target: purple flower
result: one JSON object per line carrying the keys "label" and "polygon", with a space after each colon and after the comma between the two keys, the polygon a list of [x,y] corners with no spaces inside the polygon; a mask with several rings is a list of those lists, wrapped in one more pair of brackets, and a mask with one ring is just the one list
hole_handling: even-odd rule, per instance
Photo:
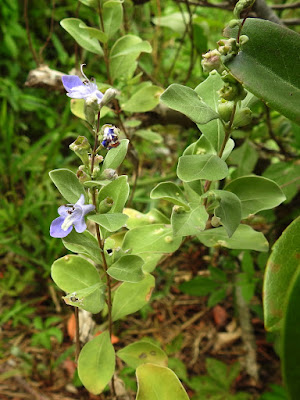
{"label": "purple flower", "polygon": [[111,125],[107,124],[108,125],[104,125],[103,136],[103,141],[101,142],[102,146],[108,149],[108,150],[114,147],[117,147],[120,143],[118,137],[118,129],[115,127]]}
{"label": "purple flower", "polygon": [[85,231],[87,227],[84,216],[95,209],[95,205],[84,205],[84,195],[82,194],[79,199],[75,204],[70,204],[64,205],[58,208],[58,212],[60,216],[54,220],[51,224],[50,229],[50,236],[57,238],[63,238],[67,236],[72,230],[74,225],[76,232],[81,233]]}
{"label": "purple flower", "polygon": [[78,99],[83,99],[89,101],[97,100],[97,103],[100,104],[103,97],[103,94],[99,91],[97,86],[94,82],[89,80],[86,76],[83,71],[83,66],[86,64],[81,64],[81,72],[85,80],[83,81],[76,75],[66,75],[62,76],[62,82],[67,92],[67,96],[71,98]]}

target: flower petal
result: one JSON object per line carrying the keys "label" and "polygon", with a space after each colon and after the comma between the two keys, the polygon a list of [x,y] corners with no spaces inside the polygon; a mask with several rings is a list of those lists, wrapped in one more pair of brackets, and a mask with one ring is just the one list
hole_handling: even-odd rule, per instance
{"label": "flower petal", "polygon": [[70,209],[71,208],[65,205],[63,205],[59,207],[58,210],[58,214],[62,217],[66,218],[68,216],[68,212]]}
{"label": "flower petal", "polygon": [[87,215],[89,212],[94,211],[95,207],[94,205],[89,204],[87,205],[83,205],[82,208],[83,216]]}
{"label": "flower petal", "polygon": [[85,201],[85,199],[84,194],[81,194],[79,199],[78,200],[75,204],[75,206],[78,205],[82,207],[84,205]]}
{"label": "flower petal", "polygon": [[74,75],[66,75],[62,76],[62,82],[66,90],[67,91],[73,90],[71,89],[74,88],[74,87],[84,85],[80,78],[78,76]]}
{"label": "flower petal", "polygon": [[64,217],[59,217],[52,221],[50,228],[50,236],[51,236],[55,238],[63,238],[65,237],[72,231],[73,227],[74,226],[70,226],[67,230],[63,230],[61,227],[61,226],[65,219]]}
{"label": "flower petal", "polygon": [[77,219],[74,223],[74,227],[76,231],[76,232],[81,233],[82,233],[86,230],[87,226],[85,222],[84,217],[83,217],[79,219]]}

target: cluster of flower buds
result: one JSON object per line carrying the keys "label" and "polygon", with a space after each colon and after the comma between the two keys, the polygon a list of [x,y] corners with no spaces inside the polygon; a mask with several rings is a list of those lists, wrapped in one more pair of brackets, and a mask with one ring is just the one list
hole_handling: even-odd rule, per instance
{"label": "cluster of flower buds", "polygon": [[231,74],[226,71],[224,71],[221,77],[224,82],[224,84],[223,88],[219,90],[219,94],[222,99],[229,101],[236,101],[243,100],[247,94],[243,87]]}
{"label": "cluster of flower buds", "polygon": [[202,57],[201,64],[204,72],[210,72],[214,70],[218,71],[220,74],[224,69],[224,67],[220,57],[221,55],[219,51],[215,49],[214,49],[202,55]]}

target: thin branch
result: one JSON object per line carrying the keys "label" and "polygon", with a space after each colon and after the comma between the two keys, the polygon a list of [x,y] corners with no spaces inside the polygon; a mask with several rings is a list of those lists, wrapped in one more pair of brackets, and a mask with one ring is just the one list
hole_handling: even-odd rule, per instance
{"label": "thin branch", "polygon": [[224,9],[222,10],[232,11],[234,7],[235,6],[230,3],[217,3],[219,4],[210,3],[206,1],[197,1],[199,2],[194,1],[180,0],[174,0],[178,3],[187,3],[190,5],[198,6],[202,7],[211,8]]}
{"label": "thin branch", "polygon": [[52,36],[54,25],[54,18],[55,4],[55,0],[52,0],[52,9],[50,25],[48,37],[47,37],[45,42],[43,46],[40,48],[39,53],[39,58],[40,62],[43,62],[43,59],[42,54],[45,49],[49,43]]}
{"label": "thin branch", "polygon": [[300,8],[300,2],[295,2],[297,3],[282,4],[278,4],[270,5],[271,8],[275,10],[278,9],[276,10],[293,9]]}
{"label": "thin branch", "polygon": [[289,19],[283,19],[282,22],[285,26],[286,25],[293,26],[300,25],[300,19],[296,18],[291,18]]}
{"label": "thin branch", "polygon": [[76,348],[75,359],[76,363],[78,360],[81,348],[80,343],[79,325],[79,312],[78,307],[74,307],[75,323],[75,344]]}
{"label": "thin branch", "polygon": [[32,43],[30,29],[29,25],[28,12],[28,0],[24,0],[24,18],[26,27],[26,31],[29,47],[30,50],[37,66],[37,68],[40,64],[40,63],[35,50]]}
{"label": "thin branch", "polygon": [[190,6],[188,0],[185,1],[189,16],[188,26],[188,30],[190,38],[191,43],[190,58],[190,63],[186,78],[185,79],[183,83],[186,84],[186,83],[189,79],[191,75],[192,71],[194,67],[194,49],[195,45],[194,40],[194,35],[192,21],[193,14]]}

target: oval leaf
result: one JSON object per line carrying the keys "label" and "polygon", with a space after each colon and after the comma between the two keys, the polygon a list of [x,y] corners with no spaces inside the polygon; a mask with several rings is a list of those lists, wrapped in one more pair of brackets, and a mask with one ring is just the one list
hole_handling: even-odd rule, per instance
{"label": "oval leaf", "polygon": [[79,181],[75,173],[67,169],[55,169],[57,170],[50,171],[49,175],[51,179],[59,191],[62,195],[69,203],[74,204],[80,199],[81,193],[85,195],[85,191],[83,185]]}
{"label": "oval leaf", "polygon": [[127,315],[135,312],[141,309],[145,305],[147,304],[151,297],[151,295],[155,285],[155,280],[153,276],[149,274],[145,276],[143,280],[137,283],[133,283],[125,282],[119,286],[114,295],[112,307],[112,316],[113,322]]}
{"label": "oval leaf", "polygon": [[144,87],[136,92],[125,104],[121,105],[121,107],[124,111],[131,112],[146,112],[151,110],[159,104],[159,98],[163,91],[162,87],[152,85],[150,86]]}
{"label": "oval leaf", "polygon": [[96,395],[102,392],[111,379],[115,370],[115,352],[110,340],[109,334],[108,332],[104,332],[96,337],[86,344],[85,344],[80,353],[78,361],[78,373],[81,381],[88,391]]}
{"label": "oval leaf", "polygon": [[115,148],[111,148],[106,155],[103,164],[101,171],[103,172],[105,169],[109,169],[109,168],[113,169],[117,169],[123,161],[127,153],[128,143],[129,145],[129,140],[127,139],[122,139],[119,146]]}
{"label": "oval leaf", "polygon": [[252,229],[250,226],[241,224],[234,233],[231,238],[228,238],[228,235],[224,227],[217,228],[211,229],[204,231],[197,235],[198,239],[205,245],[209,247],[223,246],[232,249],[255,250],[264,252],[268,251],[268,243],[266,239],[263,234]]}
{"label": "oval leaf", "polygon": [[182,206],[186,209],[189,209],[189,207],[182,191],[179,186],[172,182],[162,182],[164,183],[160,183],[151,191],[150,196],[150,198],[155,199],[163,199],[169,201],[174,204],[181,206]]}
{"label": "oval leaf", "polygon": [[145,261],[140,257],[136,255],[124,255],[108,268],[107,273],[112,277],[117,280],[128,282],[132,282],[133,283],[141,281],[144,277],[142,268]]}
{"label": "oval leaf", "polygon": [[173,371],[168,368],[149,363],[141,365],[137,368],[136,373],[138,384],[138,391],[137,395],[136,400],[168,400],[172,399],[181,400],[190,400],[182,385],[178,378]]}
{"label": "oval leaf", "polygon": [[166,104],[170,108],[180,112],[184,114],[189,118],[195,122],[201,124],[205,124],[210,121],[214,119],[219,118],[219,115],[213,110],[203,101],[202,101],[194,90],[188,87],[182,85],[176,84],[171,84],[160,97],[162,103]]}
{"label": "oval leaf", "polygon": [[214,212],[215,216],[219,217],[222,223],[226,230],[229,237],[231,237],[239,225],[241,220],[241,203],[238,197],[233,193],[227,192],[224,190],[211,190],[201,197],[203,198],[211,197],[219,203]]}
{"label": "oval leaf", "polygon": [[88,28],[85,23],[81,20],[76,18],[66,18],[60,21],[61,26],[71,35],[80,46],[89,51],[96,54],[102,55],[103,53],[101,46],[96,38],[91,38],[89,32],[84,28]]}
{"label": "oval leaf", "polygon": [[225,187],[225,190],[232,192],[240,199],[242,208],[242,218],[245,218],[260,211],[270,209],[275,207],[282,203],[285,199],[285,196],[279,186],[274,182],[266,178],[257,176],[246,176],[235,179]]}
{"label": "oval leaf", "polygon": [[125,225],[126,222],[128,218],[128,216],[124,214],[120,213],[115,213],[111,214],[108,213],[104,214],[99,214],[88,217],[88,219],[94,222],[95,222],[106,229],[110,232],[114,232],[118,230]]}
{"label": "oval leaf", "polygon": [[228,174],[228,168],[226,163],[217,156],[209,154],[205,154],[203,155],[189,155],[180,157],[177,169],[177,174],[180,179],[185,182],[188,182],[200,179],[204,179],[212,181],[224,179]]}
{"label": "oval leaf", "polygon": [[[290,284],[289,291],[283,295],[287,298],[287,302],[283,321],[282,340],[282,369],[284,381],[291,399],[296,399],[299,397],[300,387],[300,371],[299,367],[300,351],[299,341],[300,333],[300,309],[299,305],[300,301],[300,265],[298,259],[298,269]],[[298,256],[299,254],[299,246],[298,248]]]}
{"label": "oval leaf", "polygon": [[152,225],[140,226],[132,229],[126,233],[122,246],[124,251],[131,249],[133,253],[144,253],[148,252],[159,253],[169,253],[173,252],[177,250],[181,243],[181,237],[174,238],[172,233],[172,229],[162,224],[154,224]]}
{"label": "oval leaf", "polygon": [[62,240],[65,247],[74,253],[78,253],[86,256],[98,264],[102,264],[102,260],[101,253],[97,239],[87,230],[82,233],[78,233],[73,229],[70,234],[69,234]]}
{"label": "oval leaf", "polygon": [[171,220],[173,232],[175,236],[182,236],[197,235],[201,231],[205,229],[208,218],[208,214],[205,209],[204,205],[200,205],[188,212],[180,212],[180,210],[173,209]]}
{"label": "oval leaf", "polygon": [[[256,96],[266,102],[272,107],[290,119],[295,121],[300,125],[300,88],[299,59],[297,58],[300,53],[300,39],[299,34],[281,25],[260,19],[248,18],[243,27],[242,34],[248,36],[249,40],[242,46],[242,50],[233,58],[226,63],[226,65],[237,80],[244,84],[246,88]],[[228,35],[233,35],[229,30]]]}
{"label": "oval leaf", "polygon": [[129,185],[127,181],[128,179],[126,175],[122,175],[105,186],[101,189],[98,196],[98,200],[99,204],[108,197],[113,199],[113,205],[109,213],[121,213],[127,200],[129,193]]}
{"label": "oval leaf", "polygon": [[298,273],[300,265],[299,257],[300,249],[300,216],[295,221],[290,224],[282,234],[273,247],[271,255],[268,261],[265,273],[263,294],[264,304],[264,320],[266,329],[271,331],[274,330],[278,330],[284,313],[285,302],[283,301],[286,297],[290,283],[293,279],[294,275]]}
{"label": "oval leaf", "polygon": [[131,367],[135,369],[140,365],[147,363],[151,363],[157,365],[163,366],[167,366],[168,362],[168,358],[164,351],[157,346],[149,342],[144,341],[141,341],[130,344],[117,352],[118,357],[122,359],[125,362]]}

